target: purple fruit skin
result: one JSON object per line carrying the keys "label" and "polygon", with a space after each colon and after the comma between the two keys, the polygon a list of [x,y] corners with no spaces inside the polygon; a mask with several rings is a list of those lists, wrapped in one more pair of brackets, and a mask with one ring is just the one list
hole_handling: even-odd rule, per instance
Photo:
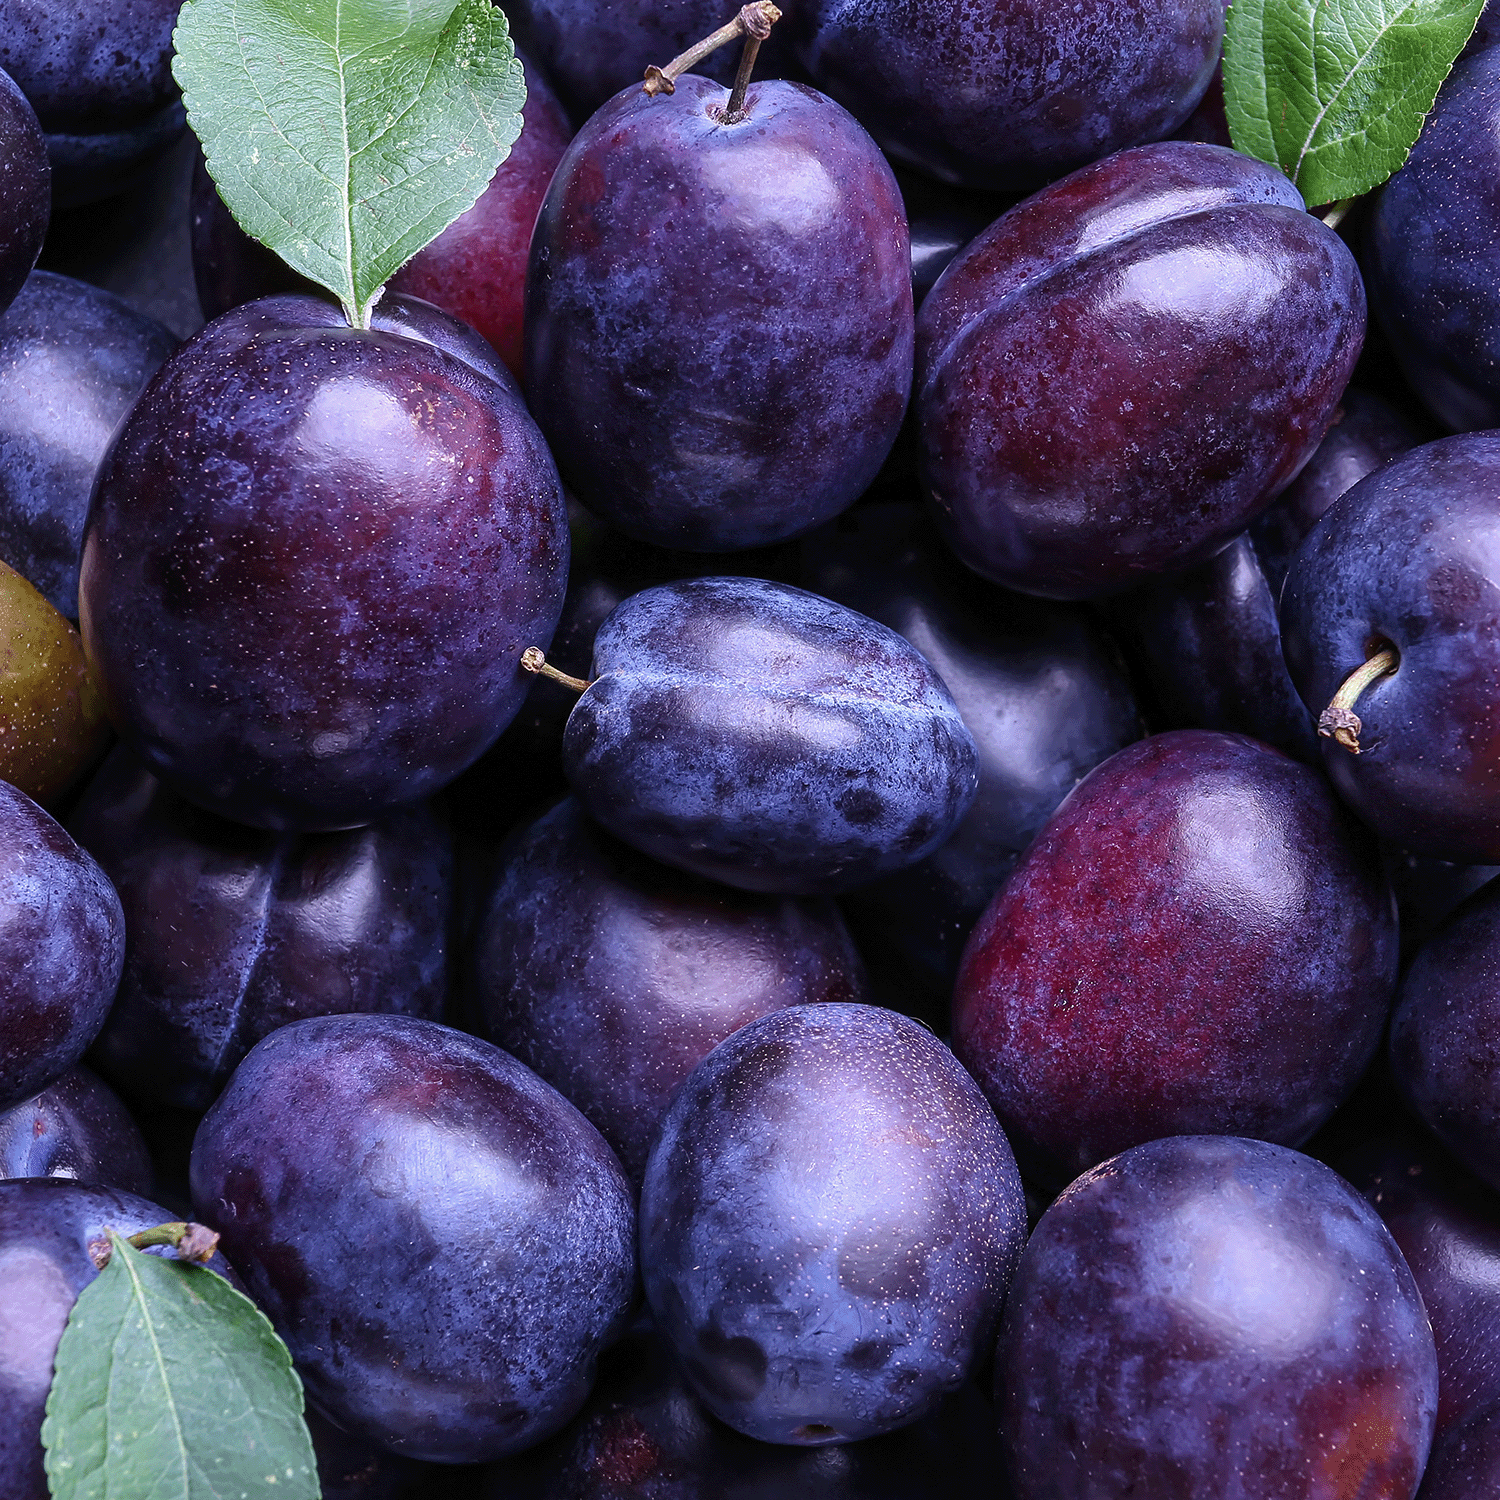
{"label": "purple fruit skin", "polygon": [[1369,838],[1347,817],[1317,772],[1247,738],[1203,731],[1178,731],[1153,737],[1119,752],[1084,779],[1031,846],[974,931],[953,996],[955,1052],[982,1085],[1027,1171],[1057,1185],[1123,1149],[1157,1137],[1181,1134],[1252,1135],[1293,1145],[1305,1139],[1351,1091],[1378,1047],[1396,982],[1397,938],[1393,904]]}
{"label": "purple fruit skin", "polygon": [[570,797],[539,819],[516,840],[483,907],[474,956],[475,988],[488,1036],[568,1097],[607,1139],[638,1184],[659,1122],[679,1084],[717,1043],[751,1019],[794,1004],[865,1000],[865,968],[831,900],[760,895],[707,883],[643,856],[596,827]]}
{"label": "purple fruit skin", "polygon": [[45,142],[35,112],[18,86],[7,73],[0,71],[0,313],[11,304],[32,270],[43,245],[51,212],[50,173]]}
{"label": "purple fruit skin", "polygon": [[549,453],[498,359],[478,335],[427,305],[386,297],[371,331],[349,329],[333,304],[288,295],[236,308],[192,339],[156,375],[122,427],[101,469],[84,537],[79,620],[115,727],[151,772],[208,810],[257,827],[313,831],[358,826],[431,793],[472,763],[510,721],[528,690],[520,652],[549,640],[563,600],[568,546],[563,498]]}
{"label": "purple fruit skin", "polygon": [[1491,1500],[1500,1490],[1500,1407],[1473,1413],[1467,1419],[1440,1433],[1435,1439],[1417,1500]]}
{"label": "purple fruit skin", "polygon": [[524,316],[527,397],[577,500],[619,530],[661,546],[720,552],[762,545],[805,532],[849,506],[873,480],[897,436],[911,385],[913,324],[910,256],[905,210],[894,178],[874,144],[846,112],[811,89],[777,81],[749,87],[746,119],[727,126],[716,117],[728,100],[723,87],[689,73],[670,97],[625,90],[608,102],[575,137],[552,179],[532,240]]}
{"label": "purple fruit skin", "polygon": [[148,380],[172,352],[178,341],[168,330],[100,288],[40,270],[33,273],[0,321],[0,557],[30,581],[66,618],[77,619],[78,563],[83,530],[95,476],[115,431]]}
{"label": "purple fruit skin", "polygon": [[576,1109],[516,1060],[477,1038],[409,1017],[361,1015],[313,1018],[277,1030],[253,1048],[200,1126],[190,1167],[195,1214],[218,1231],[255,1298],[287,1342],[311,1399],[346,1430],[401,1455],[447,1463],[482,1462],[531,1445],[565,1424],[588,1394],[598,1353],[624,1322],[635,1282],[634,1215],[630,1186],[612,1151]]}
{"label": "purple fruit skin", "polygon": [[[49,1500],[40,1433],[58,1342],[77,1296],[99,1274],[88,1247],[103,1238],[108,1227],[126,1236],[175,1220],[176,1214],[131,1193],[100,1186],[84,1186],[57,1177],[0,1182],[0,1334],[5,1358],[0,1359],[0,1493],[8,1500]],[[212,1269],[235,1280],[223,1256],[215,1253]],[[166,1247],[156,1247],[146,1254],[172,1254]]]}
{"label": "purple fruit skin", "polygon": [[363,829],[327,834],[277,834],[232,824],[184,803],[118,748],[80,798],[68,827],[114,882],[125,912],[127,939],[123,975],[113,1007],[89,1057],[127,1095],[158,1105],[206,1110],[252,1045],[281,1025],[313,1015],[362,1012],[402,1013],[439,1021],[449,994],[447,934],[454,871],[451,836],[444,822],[427,804],[416,804]]}
{"label": "purple fruit skin", "polygon": [[988,1345],[1025,1235],[1024,1200],[1011,1149],[978,1089],[945,1047],[916,1021],[869,1005],[789,1007],[752,1022],[715,1048],[682,1085],[664,1120],[646,1171],[640,1207],[642,1272],[653,1313],[703,1403],[728,1426],[763,1441],[812,1446],[867,1438],[915,1421],[963,1383]]}
{"label": "purple fruit skin", "polygon": [[1338,1163],[1340,1172],[1364,1194],[1391,1233],[1412,1272],[1433,1327],[1439,1372],[1436,1442],[1453,1426],[1500,1403],[1500,1197],[1456,1165],[1445,1153],[1414,1133],[1379,1137]]}
{"label": "purple fruit skin", "polygon": [[1447,427],[1462,431],[1500,426],[1500,383],[1495,372],[1500,345],[1500,298],[1495,291],[1500,269],[1500,200],[1494,187],[1500,170],[1500,52],[1490,47],[1458,62],[1444,84],[1408,160],[1380,191],[1369,227],[1365,259],[1372,308],[1388,336],[1411,387]]}
{"label": "purple fruit skin", "polygon": [[1028,191],[1115,151],[1168,136],[1190,115],[1214,76],[1224,30],[1222,0],[1087,0],[1061,7],[1046,0],[1002,0],[982,8],[958,8],[937,0],[813,0],[793,13],[798,54],[816,83],[848,107],[893,157],[949,182],[1002,191]]}
{"label": "purple fruit skin", "polygon": [[996,1364],[1004,1439],[1017,1500],[1112,1500],[1131,1495],[1166,1500],[1410,1500],[1420,1478],[1433,1431],[1438,1379],[1432,1334],[1412,1275],[1374,1210],[1329,1167],[1264,1141],[1180,1136],[1139,1146],[1081,1177],[1047,1210],[1028,1243],[1007,1308]]}
{"label": "purple fruit skin", "polygon": [[1500,887],[1492,881],[1462,903],[1420,950],[1404,977],[1391,1024],[1390,1050],[1392,1073],[1405,1101],[1462,1162],[1493,1187],[1500,1188],[1500,998]]}
{"label": "purple fruit skin", "polygon": [[41,1092],[77,1064],[105,1021],[122,970],[125,940],[121,902],[101,868],[46,812],[8,783],[0,782],[0,1110],[9,1109]]}
{"label": "purple fruit skin", "polygon": [[1343,241],[1310,216],[1282,174],[1233,152],[1200,143],[1166,142],[1119,153],[1046,189],[1004,215],[954,260],[923,304],[918,330],[914,407],[920,430],[922,475],[949,544],[975,571],[1013,588],[1060,598],[1096,597],[1211,557],[1271,503],[1321,442],[1363,342],[1365,306],[1358,270]]}
{"label": "purple fruit skin", "polygon": [[1383,644],[1397,649],[1400,668],[1364,689],[1354,708],[1362,724],[1358,756],[1328,738],[1323,741],[1323,765],[1343,800],[1387,841],[1412,852],[1459,863],[1500,864],[1500,586],[1500,434],[1470,433],[1415,448],[1360,482],[1328,511],[1291,560],[1281,599],[1283,646],[1292,678],[1311,713],[1321,714],[1345,679]]}
{"label": "purple fruit skin", "polygon": [[55,1177],[108,1186],[132,1193],[149,1194],[153,1187],[153,1169],[145,1140],[125,1106],[103,1082],[83,1067],[75,1068],[30,1100],[0,1115],[0,1178]]}
{"label": "purple fruit skin", "polygon": [[595,637],[594,680],[567,720],[563,768],[585,809],[618,837],[665,863],[744,889],[802,894],[835,894],[922,859],[945,841],[973,800],[977,786],[977,750],[949,694],[929,664],[893,630],[813,594],[764,580],[723,577],[684,581],[640,592],[615,610]]}

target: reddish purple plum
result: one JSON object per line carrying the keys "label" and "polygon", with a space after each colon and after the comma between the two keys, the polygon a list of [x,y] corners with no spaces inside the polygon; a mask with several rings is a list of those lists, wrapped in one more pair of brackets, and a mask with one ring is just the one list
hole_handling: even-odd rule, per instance
{"label": "reddish purple plum", "polygon": [[1083,780],[1025,854],[970,938],[953,999],[954,1050],[983,1086],[1026,1170],[1056,1186],[1133,1144],[1176,1134],[1251,1135],[1293,1145],[1305,1140],[1350,1093],[1377,1049],[1396,986],[1397,938],[1393,903],[1370,838],[1346,815],[1317,772],[1249,738],[1201,731],[1157,735],[1119,752]]}

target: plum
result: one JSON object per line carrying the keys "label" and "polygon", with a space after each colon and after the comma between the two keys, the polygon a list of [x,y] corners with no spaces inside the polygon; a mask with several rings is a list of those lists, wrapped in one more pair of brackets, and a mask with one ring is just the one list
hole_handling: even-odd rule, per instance
{"label": "plum", "polygon": [[152,1191],[153,1171],[146,1142],[125,1106],[106,1085],[84,1067],[75,1067],[33,1098],[0,1115],[0,1178],[57,1177],[116,1188],[141,1195]]}
{"label": "plum", "polygon": [[50,170],[45,143],[35,111],[9,73],[3,71],[4,57],[0,54],[0,312],[6,308],[21,289],[42,248],[50,213]]}

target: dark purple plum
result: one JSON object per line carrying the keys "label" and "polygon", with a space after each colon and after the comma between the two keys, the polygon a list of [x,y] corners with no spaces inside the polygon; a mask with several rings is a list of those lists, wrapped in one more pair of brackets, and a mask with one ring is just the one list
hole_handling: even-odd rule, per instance
{"label": "dark purple plum", "polygon": [[982,8],[959,8],[932,0],[809,0],[793,11],[798,55],[817,83],[850,109],[893,157],[945,180],[1005,191],[1027,191],[1119,149],[1167,137],[1189,116],[1215,74],[1224,30],[1223,0],[1086,0],[1063,7],[1040,0],[1003,0]]}
{"label": "dark purple plum", "polygon": [[322,1500],[414,1500],[414,1487],[422,1468],[413,1461],[399,1458],[367,1442],[346,1433],[316,1410],[309,1407],[305,1416],[316,1459]]}
{"label": "dark purple plum", "polygon": [[549,1443],[492,1467],[483,1500],[771,1500],[1006,1500],[1007,1492],[996,1488],[999,1461],[993,1409],[972,1382],[942,1403],[932,1415],[891,1434],[851,1444],[798,1448],[756,1442],[715,1422],[696,1401],[659,1336],[643,1327],[604,1355],[595,1392],[573,1423]]}
{"label": "dark purple plum", "polygon": [[1417,1500],[1489,1500],[1500,1491],[1500,1407],[1471,1414],[1469,1418],[1439,1433],[1434,1442]]}
{"label": "dark purple plum", "polygon": [[4,0],[0,5],[0,64],[16,81],[39,116],[52,166],[54,206],[64,207],[100,199],[129,187],[139,172],[183,133],[186,118],[171,71],[173,30],[180,7],[176,0],[114,0],[103,6],[78,5],[72,0]]}
{"label": "dark purple plum", "polygon": [[21,573],[68,619],[77,619],[79,551],[94,478],[113,434],[149,379],[176,347],[177,340],[165,327],[137,313],[112,294],[68,277],[37,270],[0,320],[0,558]]}
{"label": "dark purple plum", "polygon": [[1500,873],[1500,867],[1448,863],[1387,848],[1383,859],[1396,897],[1403,960],[1410,958],[1432,936],[1447,917],[1464,901]]}
{"label": "dark purple plum", "polygon": [[[57,1346],[76,1298],[99,1272],[92,1254],[98,1253],[108,1228],[126,1236],[174,1220],[174,1214],[141,1197],[107,1187],[82,1185],[54,1177],[0,1182],[0,1411],[0,1493],[8,1500],[49,1500],[40,1434]],[[234,1279],[222,1255],[215,1254],[211,1268]],[[147,1254],[172,1254],[164,1246]]]}
{"label": "dark purple plum", "polygon": [[0,1110],[7,1110],[37,1095],[77,1064],[103,1024],[121,974],[126,939],[120,901],[104,872],[45,811],[8,783],[0,782]]}
{"label": "dark purple plum", "polygon": [[1284,650],[1291,676],[1311,713],[1321,715],[1354,672],[1386,648],[1395,652],[1399,665],[1359,691],[1350,710],[1358,721],[1357,753],[1331,737],[1323,741],[1324,766],[1343,799],[1386,840],[1411,852],[1458,863],[1500,864],[1500,584],[1500,434],[1472,433],[1424,445],[1390,462],[1350,490],[1319,522],[1290,563],[1281,602]]}
{"label": "dark purple plum", "polygon": [[976,572],[1022,591],[1069,599],[1102,595],[1209,558],[1264,510],[1310,457],[1333,419],[1364,338],[1364,295],[1354,260],[1337,236],[1305,211],[1298,193],[1278,170],[1219,147],[1165,141],[1119,153],[1045,189],[999,218],[951,263],[923,304],[918,326],[914,410],[920,429],[923,477],[949,544]]}
{"label": "dark purple plum", "polygon": [[30,1100],[0,1115],[0,1178],[59,1177],[144,1194],[152,1191],[153,1174],[147,1143],[123,1103],[89,1070],[77,1066]]}
{"label": "dark purple plum", "polygon": [[1434,1332],[1439,1372],[1439,1395],[1436,1436],[1478,1412],[1487,1412],[1500,1402],[1500,1197],[1416,1133],[1387,1133],[1338,1162],[1341,1173],[1368,1198],[1394,1238],[1414,1276]]}
{"label": "dark purple plum", "polygon": [[715,1415],[745,1435],[772,1442],[815,1446],[877,1436],[923,1417],[963,1384],[987,1350],[1025,1234],[1024,1200],[1011,1149],[982,1095],[945,1046],[914,1020],[874,1006],[793,1006],[752,1022],[718,1045],[684,1082],[662,1123],[646,1172],[640,1203],[642,1273],[652,1311],[697,1394]]}
{"label": "dark purple plum", "polygon": [[795,1004],[867,999],[863,965],[831,900],[756,894],[711,884],[643,856],[594,825],[569,798],[532,824],[514,842],[483,905],[473,961],[475,993],[489,1037],[570,1098],[613,1146],[632,1178],[639,1182],[657,1125],[678,1085],[719,1041],[758,1016]]}
{"label": "dark purple plum", "polygon": [[1500,163],[1500,53],[1490,47],[1459,61],[1445,82],[1407,162],[1381,190],[1369,227],[1365,260],[1371,304],[1413,389],[1449,429],[1468,430],[1500,426],[1500,382],[1495,369],[1500,349],[1500,200],[1494,189]]}
{"label": "dark purple plum", "polygon": [[69,820],[70,830],[111,878],[122,900],[127,934],[124,969],[113,1008],[89,1056],[94,1065],[128,1095],[160,1105],[205,1110],[254,1043],[280,1026],[314,1015],[377,1011],[442,1020],[449,987],[447,943],[453,880],[451,835],[443,820],[422,803],[362,829],[328,834],[273,833],[233,824],[181,801],[119,747],[85,792]]}
{"label": "dark purple plum", "polygon": [[1345,814],[1317,772],[1245,737],[1177,730],[1119,751],[1081,783],[1030,847],[976,928],[965,954],[953,1001],[954,1049],[988,1095],[1027,1171],[1056,1186],[1128,1146],[1175,1134],[1250,1135],[1292,1145],[1305,1140],[1353,1089],[1379,1045],[1396,983],[1397,939],[1393,904],[1370,838]]}
{"label": "dark purple plum", "polygon": [[1046,1211],[1026,1247],[1007,1308],[997,1358],[1002,1434],[1017,1500],[1208,1500],[1411,1500],[1428,1454],[1439,1392],[1433,1337],[1412,1273],[1374,1210],[1330,1168],[1283,1147],[1233,1137],[1177,1137],[1141,1145],[1080,1177]]}
{"label": "dark purple plum", "polygon": [[1408,1104],[1463,1163],[1492,1186],[1500,1189],[1500,1000],[1500,888],[1492,880],[1461,904],[1419,951],[1404,977],[1391,1025],[1391,1066],[1397,1084]]}
{"label": "dark purple plum", "polygon": [[816,595],[764,580],[723,577],[684,581],[643,591],[616,608],[595,637],[594,681],[578,701],[565,730],[563,765],[585,810],[620,838],[668,864],[748,890],[822,895],[843,891],[924,858],[949,836],[976,795],[978,752],[949,693],[928,663],[894,631]]}
{"label": "dark purple plum", "polygon": [[153,774],[208,810],[259,827],[316,831],[361,825],[432,793],[477,759],[518,710],[529,682],[518,666],[523,648],[549,640],[563,599],[567,553],[566,512],[551,457],[497,356],[475,332],[427,304],[387,295],[371,330],[350,329],[334,305],[303,296],[267,299],[227,314],[187,343],[158,372],[120,430],[101,469],[84,539],[79,621],[117,731]]}
{"label": "dark purple plum", "polygon": [[41,252],[50,216],[50,173],[45,142],[34,110],[19,87],[8,74],[0,70],[0,312],[7,307],[20,290]]}
{"label": "dark purple plum", "polygon": [[204,1119],[193,1147],[191,1175],[195,1213],[223,1234],[223,1247],[289,1347],[311,1400],[346,1431],[404,1456],[454,1463],[490,1460],[540,1441],[570,1419],[589,1393],[598,1352],[623,1325],[635,1283],[634,1218],[629,1183],[609,1147],[576,1109],[516,1060],[480,1039],[410,1017],[359,1015],[314,1018],[283,1027],[256,1045]]}
{"label": "dark purple plum", "polygon": [[1245,733],[1316,765],[1320,755],[1314,721],[1293,685],[1284,664],[1277,602],[1289,557],[1325,511],[1356,482],[1417,442],[1405,419],[1381,397],[1351,388],[1344,393],[1335,423],[1296,480],[1252,527],[1208,561],[1123,594],[1111,604],[1111,618],[1130,642],[1164,717],[1163,728],[1194,727]]}
{"label": "dark purple plum", "polygon": [[782,82],[751,84],[740,119],[725,120],[728,92],[708,79],[686,74],[670,96],[626,89],[609,101],[575,137],[551,181],[532,241],[526,288],[525,357],[527,396],[571,491],[583,505],[623,532],[661,546],[713,552],[760,546],[805,532],[843,510],[869,486],[894,443],[911,389],[912,289],[907,222],[896,180],[874,144],[849,114],[811,89]]}
{"label": "dark purple plum", "polygon": [[989,585],[955,562],[914,506],[864,504],[803,541],[806,583],[817,591],[898,630],[941,675],[980,751],[978,797],[948,840],[921,862],[862,889],[853,899],[877,921],[918,973],[948,994],[970,931],[1021,854],[1073,786],[1094,766],[1141,735],[1141,723],[1132,693],[1114,646],[1078,606],[1032,599]]}

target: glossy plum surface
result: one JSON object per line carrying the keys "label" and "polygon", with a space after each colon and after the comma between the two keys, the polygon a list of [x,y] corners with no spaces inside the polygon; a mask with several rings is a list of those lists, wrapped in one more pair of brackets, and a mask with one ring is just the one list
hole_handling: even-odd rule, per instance
{"label": "glossy plum surface", "polygon": [[583,1111],[614,1148],[638,1183],[660,1118],[681,1081],[720,1040],[755,1018],[789,1005],[866,999],[863,964],[831,900],[754,894],[708,883],[641,855],[594,825],[571,798],[538,819],[515,841],[482,908],[473,963],[475,988],[489,1038],[545,1078]]}
{"label": "glossy plum surface", "polygon": [[1409,1105],[1461,1161],[1493,1187],[1500,1187],[1500,1051],[1496,1028],[1500,1021],[1500,889],[1492,881],[1466,900],[1421,948],[1404,978],[1391,1025],[1391,1065],[1396,1082]]}
{"label": "glossy plum surface", "polygon": [[1412,852],[1461,863],[1500,863],[1500,585],[1500,434],[1472,433],[1415,448],[1362,481],[1326,514],[1293,557],[1281,600],[1284,649],[1292,678],[1311,713],[1320,714],[1349,675],[1379,649],[1393,647],[1400,667],[1366,687],[1353,707],[1361,723],[1358,755],[1329,738],[1323,741],[1323,764],[1342,798],[1386,839]]}
{"label": "glossy plum surface", "polygon": [[949,544],[976,572],[1021,591],[1066,598],[1098,596],[1210,557],[1270,503],[1323,439],[1362,344],[1365,297],[1353,259],[1338,237],[1309,215],[1282,173],[1231,151],[1197,143],[1165,142],[1116,154],[1045,189],[998,219],[954,260],[923,304],[918,330],[914,411],[920,427],[923,477]]}
{"label": "glossy plum surface", "polygon": [[602,1358],[599,1383],[582,1412],[559,1436],[539,1448],[492,1467],[482,1500],[795,1500],[1006,1500],[1008,1491],[997,1487],[998,1456],[992,1407],[971,1383],[943,1402],[932,1415],[886,1436],[810,1449],[755,1442],[713,1420],[696,1401],[659,1336],[645,1326],[635,1331]]}
{"label": "glossy plum surface", "polygon": [[407,1456],[447,1462],[479,1462],[528,1446],[565,1424],[588,1395],[599,1350],[624,1321],[634,1285],[634,1215],[628,1181],[604,1140],[570,1104],[516,1060],[479,1039],[406,1016],[337,1016],[301,1021],[272,1033],[253,1049],[200,1126],[190,1167],[195,1213],[218,1230],[253,1295],[287,1342],[311,1399],[347,1431]]}
{"label": "glossy plum surface", "polygon": [[79,1061],[105,1020],[122,970],[125,936],[120,901],[102,870],[44,810],[7,783],[0,782],[0,1109],[11,1109],[54,1083]]}
{"label": "glossy plum surface", "polygon": [[101,676],[112,722],[143,763],[183,795],[215,812],[260,827],[323,830],[362,824],[432,792],[473,762],[509,722],[527,691],[520,651],[550,638],[563,597],[568,542],[562,494],[546,447],[494,353],[473,331],[424,304],[386,296],[371,331],[351,330],[331,303],[290,296],[232,311],[191,340],[158,373],[119,432],[101,471],[85,535],[80,598],[82,633]]}
{"label": "glossy plum surface", "polygon": [[5,0],[0,6],[0,66],[13,77],[34,107],[45,132],[52,164],[54,204],[64,206],[104,197],[128,185],[129,176],[181,134],[185,119],[171,71],[172,33],[180,7],[172,0],[113,0],[102,6],[78,5],[69,0]]}
{"label": "glossy plum surface", "polygon": [[[154,1203],[124,1191],[48,1178],[0,1182],[0,1329],[3,1333],[3,1356],[0,1360],[0,1492],[9,1500],[48,1500],[50,1492],[44,1470],[40,1433],[58,1343],[77,1296],[99,1273],[90,1249],[97,1251],[107,1228],[127,1236],[172,1220],[174,1216]],[[222,1255],[215,1255],[211,1266],[222,1274],[228,1269]]]}
{"label": "glossy plum surface", "polygon": [[997,1361],[1004,1438],[1017,1500],[1113,1500],[1131,1494],[1167,1500],[1411,1500],[1433,1435],[1438,1381],[1432,1334],[1412,1274],[1373,1209],[1330,1168],[1282,1147],[1236,1138],[1179,1137],[1138,1146],[1078,1179],[1046,1212],[1029,1241],[1008,1303]]}
{"label": "glossy plum surface", "polygon": [[875,1436],[922,1417],[962,1384],[988,1346],[1026,1230],[1021,1186],[1009,1145],[978,1089],[944,1045],[913,1020],[874,1006],[794,1006],[754,1021],[720,1044],[693,1072],[672,1101],[648,1163],[640,1204],[642,1273],[653,1313],[701,1400],[734,1429],[766,1441],[814,1446]]}
{"label": "glossy plum surface", "polygon": [[1370,839],[1346,816],[1317,772],[1247,738],[1201,731],[1177,731],[1147,739],[1118,753],[1084,780],[1033,843],[974,931],[954,993],[954,1049],[985,1090],[1028,1171],[1056,1184],[1140,1141],[1176,1134],[1243,1134],[1294,1144],[1306,1138],[1352,1090],[1378,1046],[1395,987],[1397,944],[1393,905]]}
{"label": "glossy plum surface", "polygon": [[1500,168],[1500,52],[1490,47],[1459,61],[1445,82],[1407,162],[1381,190],[1370,225],[1366,257],[1371,305],[1386,331],[1413,389],[1449,428],[1467,430],[1500,426],[1500,381],[1495,372],[1500,343],[1500,203],[1494,187]]}
{"label": "glossy plum surface", "polygon": [[125,962],[117,998],[91,1055],[94,1065],[130,1096],[183,1109],[206,1110],[252,1045],[279,1026],[313,1015],[379,1011],[441,1020],[448,993],[448,931],[454,858],[448,828],[425,803],[362,829],[324,834],[273,833],[232,824],[176,798],[120,747],[89,786],[68,821],[71,832],[100,863],[121,896],[126,926]]}
{"label": "glossy plum surface", "polygon": [[895,629],[934,667],[951,693],[979,751],[979,788],[974,802],[951,836],[927,858],[860,891],[854,900],[872,913],[920,973],[949,992],[969,933],[1022,852],[1073,786],[1094,766],[1139,736],[1141,723],[1128,679],[1113,645],[1078,606],[1027,598],[981,581],[955,561],[914,506],[865,504],[803,541],[808,586]]}
{"label": "glossy plum surface", "polygon": [[910,255],[905,211],[894,177],[873,142],[843,109],[806,87],[778,82],[751,84],[741,120],[722,120],[728,92],[709,80],[687,73],[670,96],[623,90],[587,122],[560,163],[538,217],[527,277],[525,362],[528,399],[577,500],[621,531],[658,545],[716,552],[759,546],[804,532],[846,508],[871,483],[895,440],[910,392],[913,329]]}
{"label": "glossy plum surface", "polygon": [[0,312],[13,300],[31,271],[42,248],[50,213],[50,172],[45,143],[36,115],[20,88],[8,74],[0,70]]}
{"label": "glossy plum surface", "polygon": [[0,557],[22,574],[68,619],[78,618],[78,559],[94,477],[115,430],[149,379],[178,343],[169,331],[98,287],[47,272],[36,271],[0,320]]}
{"label": "glossy plum surface", "polygon": [[1439,1369],[1438,1441],[1447,1429],[1500,1403],[1500,1196],[1467,1173],[1429,1141],[1414,1133],[1384,1135],[1339,1163],[1341,1173],[1363,1192],[1395,1239],[1415,1279],[1433,1328]]}
{"label": "glossy plum surface", "polygon": [[641,591],[615,610],[595,637],[594,680],[567,720],[564,768],[583,806],[618,837],[666,863],[749,890],[818,894],[839,892],[921,859],[945,840],[974,799],[978,752],[942,680],[909,644],[888,628],[813,594],[763,580],[709,577]]}
{"label": "glossy plum surface", "polygon": [[892,156],[945,180],[1002,191],[1028,191],[1114,151],[1168,136],[1188,117],[1212,79],[1224,33],[1222,0],[1088,0],[1062,7],[1039,0],[1006,0],[981,8],[959,8],[931,0],[812,0],[793,11],[798,54],[816,82],[852,111]]}
{"label": "glossy plum surface", "polygon": [[108,1186],[134,1193],[150,1193],[154,1175],[146,1142],[125,1106],[104,1083],[83,1067],[75,1067],[33,1098],[0,1115],[0,1178],[55,1177]]}

